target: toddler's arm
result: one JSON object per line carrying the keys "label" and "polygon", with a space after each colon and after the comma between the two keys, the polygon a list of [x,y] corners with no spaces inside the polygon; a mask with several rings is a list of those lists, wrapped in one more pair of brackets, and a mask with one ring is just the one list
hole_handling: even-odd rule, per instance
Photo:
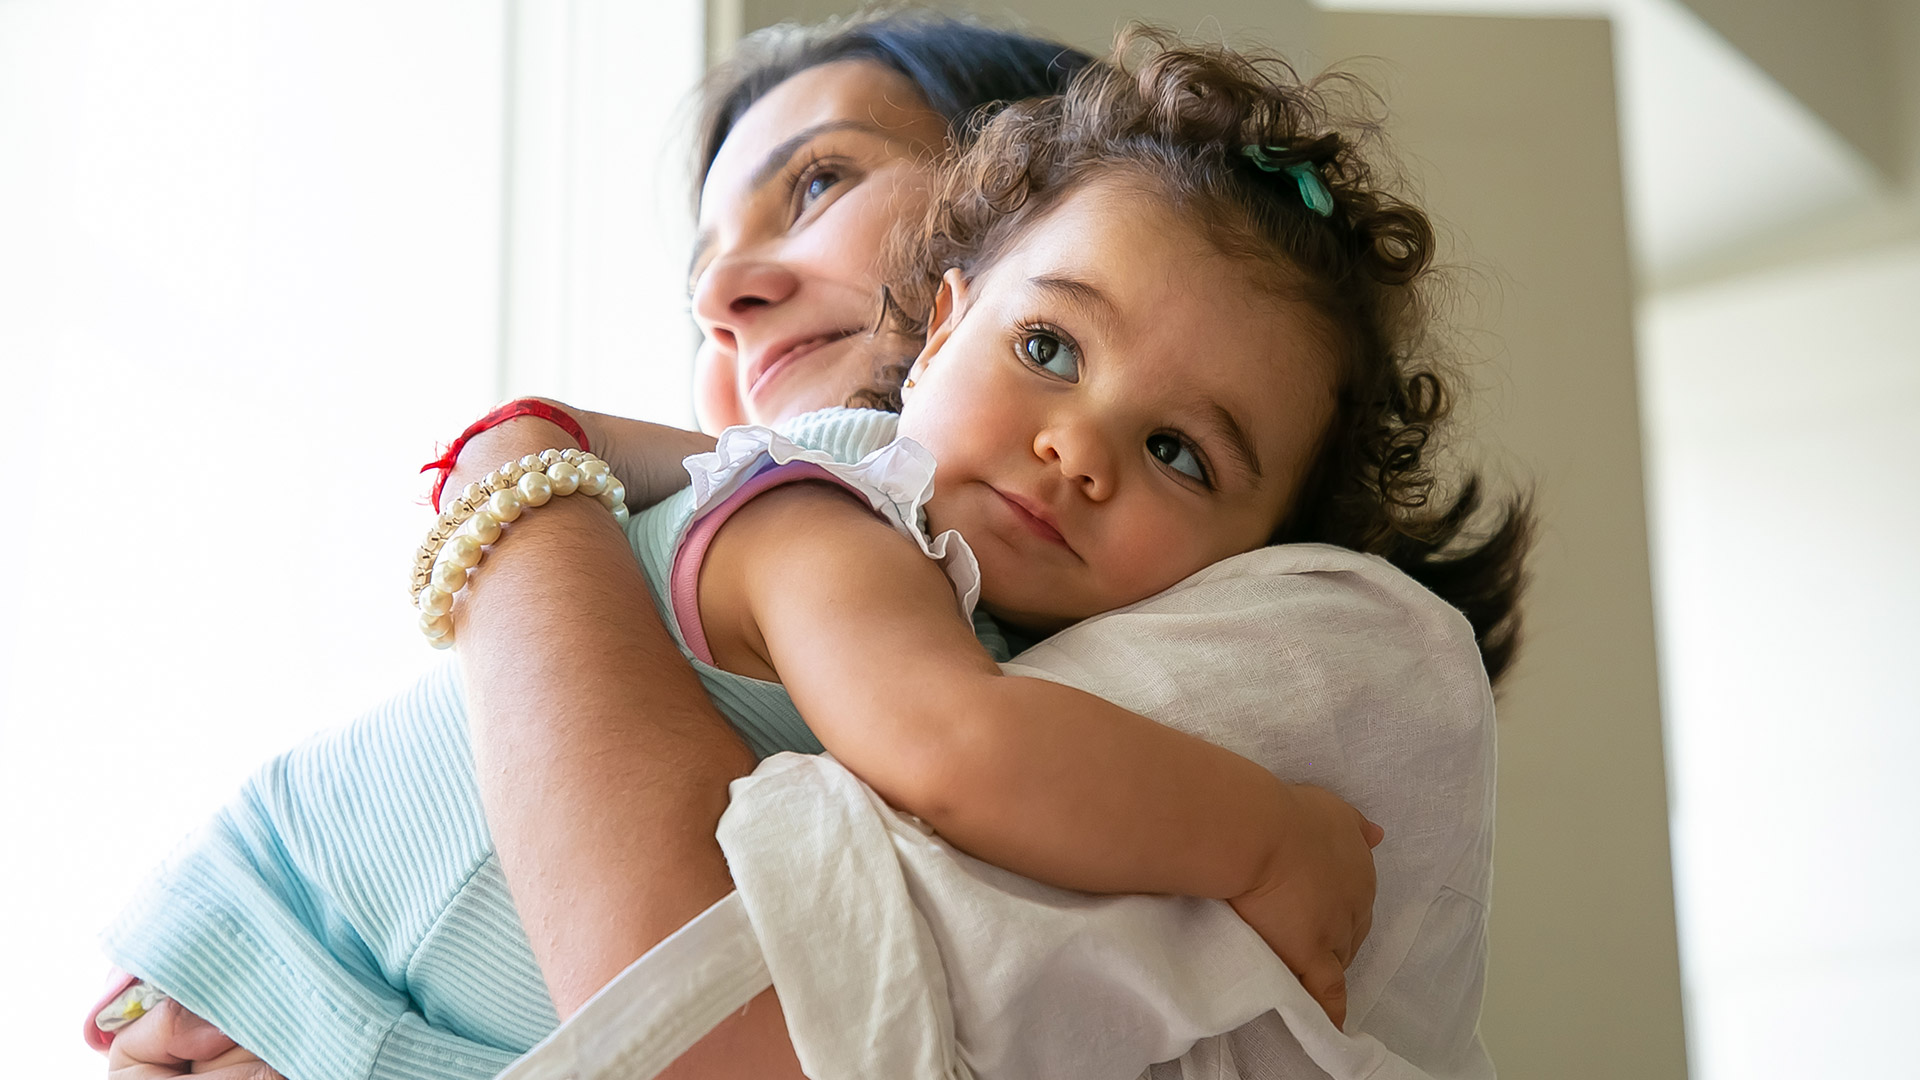
{"label": "toddler's arm", "polygon": [[1003,675],[956,616],[951,587],[932,563],[864,509],[825,485],[798,484],[757,497],[721,528],[705,558],[700,599],[703,627],[721,667],[782,681],[824,746],[893,805],[922,817],[951,842],[982,859],[1051,884],[1088,891],[1170,893],[1230,900],[1339,1020],[1344,1012],[1342,970],[1369,926],[1374,885],[1370,847],[1378,835],[1359,813],[1324,791],[1284,783],[1253,762],[1066,686]]}

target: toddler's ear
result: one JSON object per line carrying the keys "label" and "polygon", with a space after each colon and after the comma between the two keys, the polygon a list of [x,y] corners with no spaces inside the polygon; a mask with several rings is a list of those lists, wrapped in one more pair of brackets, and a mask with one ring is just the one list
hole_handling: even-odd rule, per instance
{"label": "toddler's ear", "polygon": [[943,276],[935,297],[928,322],[928,338],[909,372],[909,379],[917,380],[922,377],[963,317],[967,306],[969,283],[960,268],[950,268]]}

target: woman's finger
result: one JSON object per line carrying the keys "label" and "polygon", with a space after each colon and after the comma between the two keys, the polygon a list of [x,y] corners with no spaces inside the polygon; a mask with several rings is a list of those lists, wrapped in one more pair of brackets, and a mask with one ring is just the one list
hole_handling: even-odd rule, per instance
{"label": "woman's finger", "polygon": [[188,1075],[181,1066],[140,1063],[136,1063],[117,1068],[109,1066],[108,1080],[171,1080]]}
{"label": "woman's finger", "polygon": [[205,1077],[211,1080],[285,1080],[282,1076],[250,1051],[234,1044],[229,1050],[215,1057],[198,1060],[192,1066],[190,1071],[197,1077]]}
{"label": "woman's finger", "polygon": [[[150,1011],[119,1032],[109,1050],[108,1061],[110,1076],[119,1078],[119,1069],[136,1066],[160,1066],[174,1071],[151,1074],[157,1076],[180,1075],[191,1062],[212,1060],[235,1049],[235,1043],[211,1024],[169,998],[161,1001]],[[130,1074],[123,1080],[145,1080],[140,1074]]]}
{"label": "woman's finger", "polygon": [[[249,1056],[248,1060],[210,1069],[203,1064],[193,1068],[192,1075],[201,1080],[286,1080],[282,1075],[260,1060]],[[129,1080],[144,1080],[144,1078],[129,1078]]]}

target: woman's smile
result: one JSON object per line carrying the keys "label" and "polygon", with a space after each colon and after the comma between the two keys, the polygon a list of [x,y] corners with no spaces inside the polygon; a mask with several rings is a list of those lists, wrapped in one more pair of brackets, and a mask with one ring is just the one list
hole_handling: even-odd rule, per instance
{"label": "woman's smile", "polygon": [[827,360],[829,355],[816,355],[835,348],[861,332],[863,328],[853,327],[778,340],[743,357],[746,361],[743,370],[743,396],[750,408],[757,404],[765,391],[804,360]]}

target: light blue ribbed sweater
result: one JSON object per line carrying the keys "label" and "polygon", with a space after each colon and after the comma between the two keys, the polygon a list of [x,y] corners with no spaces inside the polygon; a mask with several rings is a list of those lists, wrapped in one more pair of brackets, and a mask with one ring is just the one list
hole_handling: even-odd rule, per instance
{"label": "light blue ribbed sweater", "polygon": [[[103,937],[113,962],[172,994],[293,1080],[473,1080],[494,1075],[556,1027],[557,1018],[493,852],[475,785],[460,677],[449,663],[346,727],[323,734],[268,763],[221,813],[168,859]],[[692,661],[715,702],[761,758],[783,750],[813,753],[822,750],[780,686],[728,674]],[[798,443],[854,462],[893,437],[895,416],[866,410],[830,410],[799,419],[785,432]],[[684,492],[634,517],[628,531],[664,619],[678,640],[665,585],[673,548],[691,513],[691,495]],[[975,619],[984,644],[1004,661],[1007,647],[984,619]]]}

